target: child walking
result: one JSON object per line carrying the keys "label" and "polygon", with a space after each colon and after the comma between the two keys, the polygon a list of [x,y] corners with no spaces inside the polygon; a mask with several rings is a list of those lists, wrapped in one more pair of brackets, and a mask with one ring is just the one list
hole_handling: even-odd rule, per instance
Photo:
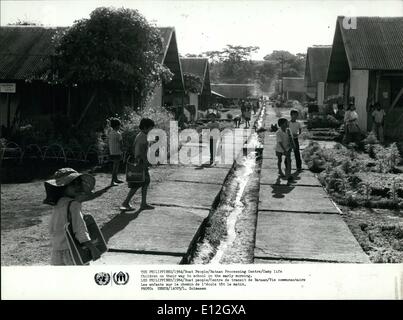
{"label": "child walking", "polygon": [[50,220],[49,229],[51,240],[52,253],[51,254],[51,265],[74,265],[69,248],[67,240],[65,236],[64,226],[68,221],[67,215],[69,209],[71,216],[72,229],[76,239],[90,250],[93,260],[97,260],[100,256],[100,252],[91,241],[81,210],[81,202],[88,200],[88,195],[95,186],[95,178],[87,174],[81,174],[70,168],[64,168],[57,171],[54,175],[54,179],[46,181],[45,186],[46,186],[47,198],[43,203],[54,204],[53,213]]}
{"label": "child walking", "polygon": [[134,182],[128,182],[129,192],[126,198],[121,205],[120,210],[125,211],[133,210],[134,208],[129,204],[132,198],[136,192],[141,186],[142,190],[142,198],[140,208],[140,210],[150,210],[155,208],[147,204],[147,190],[150,183],[150,177],[149,173],[148,168],[150,164],[147,158],[148,148],[147,134],[154,128],[155,124],[152,119],[144,118],[140,121],[139,127],[140,133],[136,136],[133,147],[134,160],[138,163],[142,164],[145,174],[145,181],[140,183]]}
{"label": "child walking", "polygon": [[111,129],[108,136],[108,141],[110,156],[109,158],[112,160],[113,164],[112,171],[112,175],[111,186],[116,186],[120,183],[124,182],[118,179],[119,166],[122,156],[122,136],[119,131],[121,124],[120,120],[116,118],[111,118],[110,123]]}
{"label": "child walking", "polygon": [[297,110],[291,110],[290,114],[291,118],[291,120],[289,123],[289,128],[292,135],[293,143],[294,154],[296,162],[297,171],[300,172],[302,169],[302,163],[300,153],[299,141],[298,138],[301,133],[302,129],[301,123],[297,121],[297,119],[299,114]]}
{"label": "child walking", "polygon": [[[285,177],[288,181],[292,181],[291,170],[291,146],[290,135],[288,131],[288,121],[284,118],[280,118],[278,121],[279,128],[276,133],[276,155],[278,159],[277,166],[278,164],[278,172],[281,177]],[[285,175],[281,168],[282,158],[284,155]]]}

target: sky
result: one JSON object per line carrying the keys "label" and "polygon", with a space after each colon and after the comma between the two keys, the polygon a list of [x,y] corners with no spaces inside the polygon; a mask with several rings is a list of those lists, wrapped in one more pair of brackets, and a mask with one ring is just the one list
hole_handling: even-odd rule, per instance
{"label": "sky", "polygon": [[393,1],[363,0],[336,1],[326,0],[295,1],[263,0],[248,1],[244,0],[224,0],[218,1],[196,0],[72,0],[33,0],[29,1],[17,0],[0,0],[0,25],[3,26],[21,20],[27,20],[43,24],[45,26],[71,26],[75,20],[89,17],[90,12],[96,8],[102,6],[123,7],[137,9],[149,21],[159,26],[171,26],[175,27],[179,51],[183,55],[190,53],[194,54],[212,50],[220,50],[228,44],[250,46],[259,46],[260,50],[251,58],[260,59],[274,50],[287,50],[293,53],[306,52],[308,46],[317,45],[328,45],[332,43],[337,15],[352,16],[403,16],[403,0]]}

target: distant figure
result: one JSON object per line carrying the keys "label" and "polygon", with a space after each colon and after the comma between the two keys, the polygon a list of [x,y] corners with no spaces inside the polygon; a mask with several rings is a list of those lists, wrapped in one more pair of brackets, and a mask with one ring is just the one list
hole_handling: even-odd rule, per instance
{"label": "distant figure", "polygon": [[251,112],[251,108],[248,106],[246,106],[244,113],[245,124],[245,128],[249,128],[250,126]]}
{"label": "distant figure", "polygon": [[294,144],[294,154],[296,162],[297,171],[301,171],[302,169],[302,163],[300,153],[299,140],[298,138],[302,131],[301,123],[297,121],[298,116],[299,114],[297,110],[291,110],[290,114],[291,118],[291,120],[289,123],[289,128],[292,135],[292,137]]}
{"label": "distant figure", "polygon": [[122,136],[119,130],[121,126],[120,120],[116,118],[111,118],[110,123],[111,129],[108,135],[108,143],[109,147],[110,159],[113,163],[112,168],[112,173],[111,186],[115,186],[119,184],[124,182],[118,179],[118,175],[120,162],[122,158]]}
{"label": "distant figure", "polygon": [[240,127],[241,119],[241,115],[237,114],[238,115],[235,115],[234,119],[233,119],[235,127],[235,128],[239,128]]}
{"label": "distant figure", "polygon": [[144,174],[145,178],[144,182],[128,182],[129,192],[126,198],[121,205],[120,210],[125,211],[131,210],[135,209],[129,204],[132,198],[136,192],[141,186],[142,189],[142,197],[141,201],[140,210],[147,210],[154,209],[154,207],[147,204],[147,190],[150,183],[150,177],[149,173],[148,168],[150,164],[147,157],[148,149],[148,143],[147,136],[149,132],[153,129],[155,125],[153,120],[147,118],[143,118],[140,122],[139,126],[140,132],[136,137],[134,143],[133,148],[133,152],[135,161],[143,166]]}
{"label": "distant figure", "polygon": [[358,115],[356,111],[354,103],[350,102],[349,107],[345,114],[344,118],[345,130],[345,135],[344,140],[345,144],[348,144],[352,142],[357,143],[359,140],[359,136],[360,138],[361,131],[358,124]]}
{"label": "distant figure", "polygon": [[337,106],[336,115],[335,113],[335,118],[338,120],[343,121],[345,113],[344,110],[344,105],[342,103],[338,103]]}
{"label": "distant figure", "polygon": [[257,102],[253,104],[253,113],[256,114],[259,108],[260,102],[258,101],[260,100],[256,101]]}
{"label": "distant figure", "polygon": [[[210,140],[209,144],[210,154],[210,165],[212,165],[215,163],[215,159],[217,147],[217,142],[215,138],[210,134]],[[208,129],[211,131],[215,129],[219,129],[219,124],[216,120],[216,117],[212,115],[211,120],[207,125]]]}
{"label": "distant figure", "polygon": [[385,112],[382,108],[379,102],[376,102],[374,106],[375,108],[376,109],[372,112],[373,124],[373,130],[378,139],[380,143],[384,144],[384,122]]}
{"label": "distant figure", "polygon": [[[280,177],[285,177],[288,181],[292,181],[291,170],[291,144],[290,135],[288,129],[288,121],[284,118],[280,118],[278,121],[279,130],[277,130],[276,135],[276,146],[275,150],[278,161],[277,160],[278,172]],[[285,167],[285,175],[281,168],[282,158],[284,155],[285,161],[284,159]]]}

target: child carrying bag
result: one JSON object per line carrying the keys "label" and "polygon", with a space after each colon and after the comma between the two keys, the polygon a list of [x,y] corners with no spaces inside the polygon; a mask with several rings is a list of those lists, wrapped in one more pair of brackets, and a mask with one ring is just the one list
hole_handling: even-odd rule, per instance
{"label": "child carrying bag", "polygon": [[129,157],[126,164],[126,181],[130,183],[144,183],[146,178],[145,175],[145,169],[143,164],[142,161],[136,161],[131,158],[133,157]]}
{"label": "child carrying bag", "polygon": [[[64,227],[65,230],[65,234],[71,255],[73,261],[75,265],[84,265],[88,263],[93,260],[91,252],[87,247],[79,242],[75,237],[74,232],[72,226],[72,220],[71,215],[70,208],[72,201],[70,201],[67,208],[67,222]],[[83,217],[89,234],[92,242],[95,247],[99,250],[101,255],[107,251],[107,247],[106,242],[94,218],[88,214],[84,214]]]}

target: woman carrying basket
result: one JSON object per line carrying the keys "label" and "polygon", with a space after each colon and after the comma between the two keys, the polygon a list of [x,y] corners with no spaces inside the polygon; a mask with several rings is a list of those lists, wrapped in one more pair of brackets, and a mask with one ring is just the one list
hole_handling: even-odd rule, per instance
{"label": "woman carrying basket", "polygon": [[[150,210],[155,208],[147,204],[146,197],[147,199],[147,190],[150,183],[150,176],[148,170],[150,164],[147,158],[148,148],[147,134],[153,129],[155,125],[151,119],[143,118],[140,122],[139,129],[142,131],[136,136],[133,147],[134,160],[133,164],[128,163],[127,178],[128,186],[130,190],[126,198],[119,209],[125,211],[135,210],[130,204],[130,202],[137,190],[141,187],[142,189],[142,198],[140,208],[139,210]],[[131,179],[131,175],[135,176],[140,170],[142,178],[138,179]],[[129,167],[133,166],[136,171],[130,172]]]}

